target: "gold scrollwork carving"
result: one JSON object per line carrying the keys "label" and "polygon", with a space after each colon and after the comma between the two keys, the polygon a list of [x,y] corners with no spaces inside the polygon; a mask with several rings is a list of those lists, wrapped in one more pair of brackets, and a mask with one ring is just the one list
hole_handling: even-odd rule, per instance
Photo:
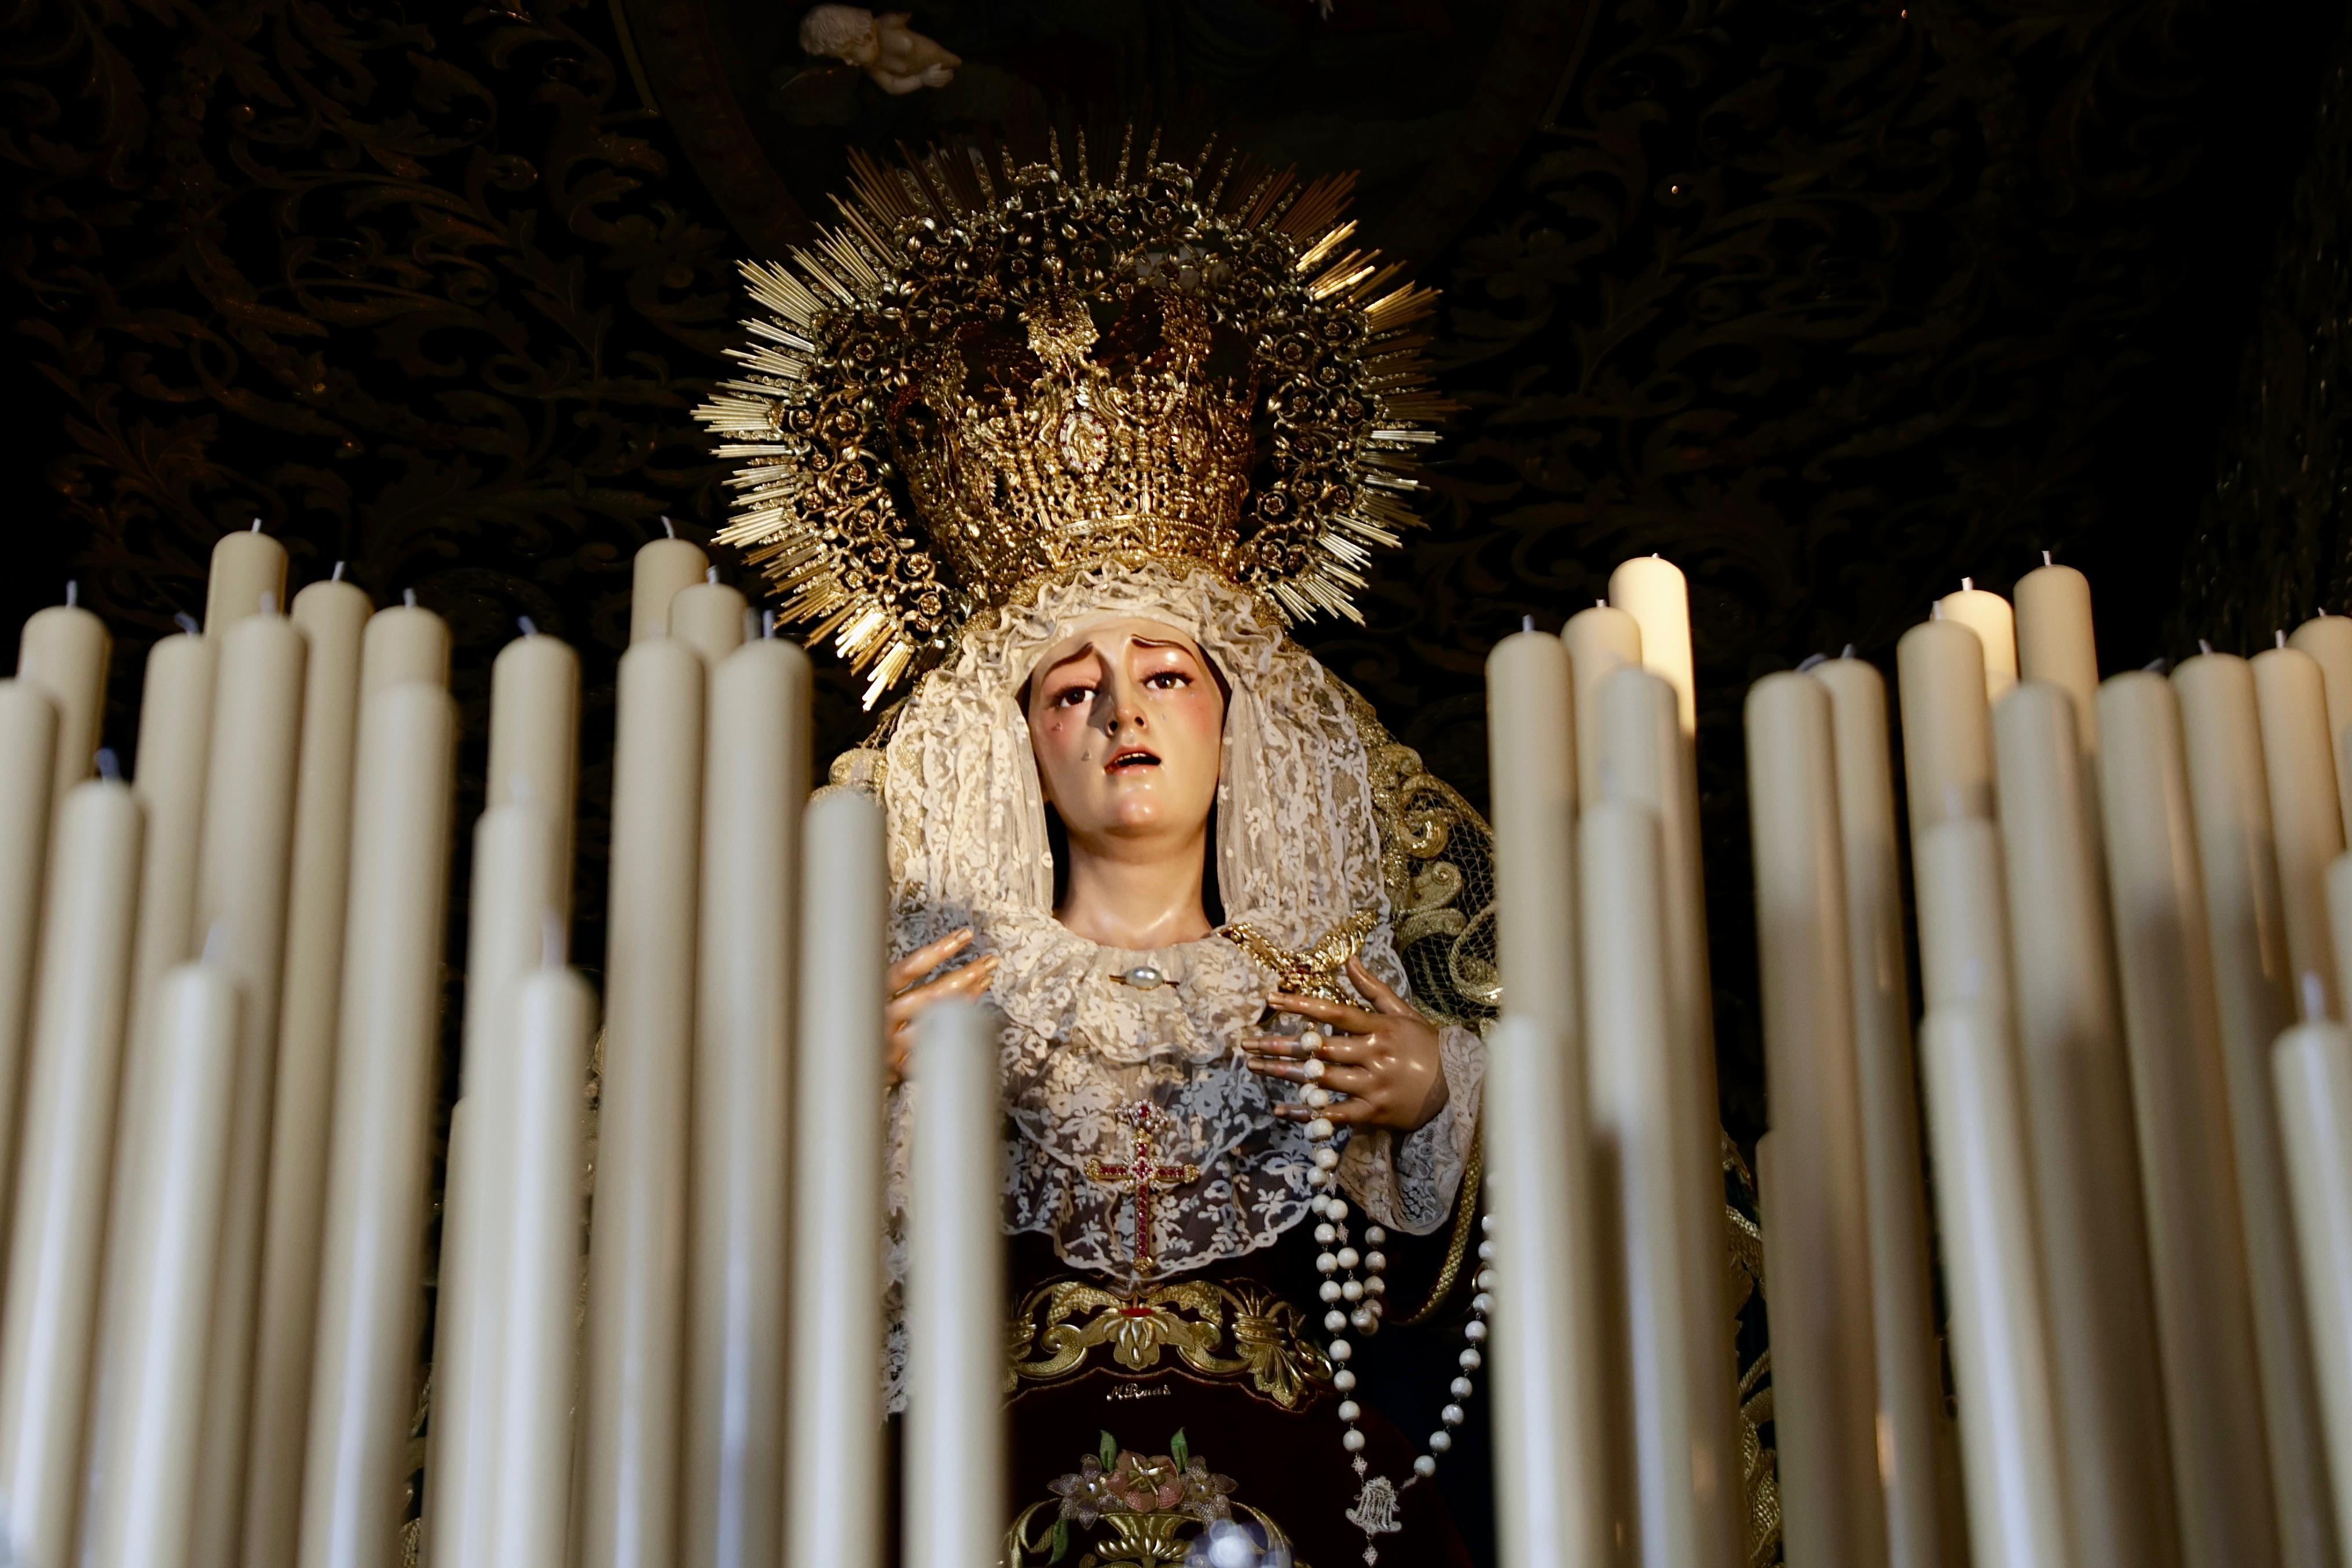
{"label": "gold scrollwork carving", "polygon": [[1007,1393],[1014,1392],[1023,1381],[1049,1382],[1072,1374],[1107,1352],[1109,1363],[1129,1373],[1150,1372],[1171,1351],[1192,1372],[1213,1378],[1248,1378],[1255,1390],[1286,1409],[1297,1407],[1312,1385],[1328,1384],[1332,1369],[1326,1354],[1313,1343],[1300,1309],[1255,1284],[1189,1279],[1150,1286],[1130,1293],[1111,1290],[1077,1279],[1064,1279],[1038,1288],[1023,1300],[1008,1321]]}

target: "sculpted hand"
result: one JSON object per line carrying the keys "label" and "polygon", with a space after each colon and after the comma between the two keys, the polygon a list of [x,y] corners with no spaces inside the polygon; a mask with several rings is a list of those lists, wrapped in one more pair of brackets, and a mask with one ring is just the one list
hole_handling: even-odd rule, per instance
{"label": "sculpted hand", "polygon": [[[1322,1114],[1336,1123],[1386,1127],[1408,1134],[1432,1121],[1449,1102],[1438,1030],[1357,960],[1350,959],[1346,971],[1355,988],[1373,1004],[1370,1010],[1303,996],[1278,994],[1272,999],[1275,1008],[1318,1026],[1322,1043],[1310,1050],[1298,1040],[1272,1037],[1249,1043],[1249,1068],[1262,1075],[1301,1084],[1313,1083],[1344,1097],[1319,1112],[1302,1104],[1278,1106],[1276,1114],[1303,1122]],[[1310,1058],[1324,1064],[1318,1078],[1308,1064]]]}
{"label": "sculpted hand", "polygon": [[942,1000],[977,1000],[983,993],[1000,961],[996,955],[988,955],[951,970],[920,985],[914,983],[968,947],[974,935],[969,927],[908,954],[889,967],[886,975],[889,996],[885,1014],[885,1045],[887,1082],[896,1084],[903,1079],[914,1037],[913,1022],[923,1010]]}

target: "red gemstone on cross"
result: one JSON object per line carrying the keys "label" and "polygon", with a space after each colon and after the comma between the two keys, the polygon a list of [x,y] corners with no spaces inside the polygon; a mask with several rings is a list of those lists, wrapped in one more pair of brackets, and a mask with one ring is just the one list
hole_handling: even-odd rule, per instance
{"label": "red gemstone on cross", "polygon": [[1158,1162],[1157,1134],[1165,1119],[1163,1112],[1150,1101],[1139,1101],[1117,1113],[1117,1121],[1130,1127],[1133,1142],[1130,1159],[1115,1163],[1090,1157],[1085,1169],[1088,1179],[1098,1183],[1131,1188],[1134,1199],[1133,1215],[1135,1266],[1138,1275],[1154,1272],[1154,1200],[1163,1183],[1180,1186],[1199,1180],[1200,1167],[1192,1164],[1164,1164]]}

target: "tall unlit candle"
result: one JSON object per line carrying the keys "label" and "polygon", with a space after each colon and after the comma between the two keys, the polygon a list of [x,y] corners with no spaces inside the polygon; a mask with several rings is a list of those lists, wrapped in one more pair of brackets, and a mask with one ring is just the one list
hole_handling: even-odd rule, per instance
{"label": "tall unlit candle", "polygon": [[670,601],[681,589],[703,582],[709,560],[702,550],[686,540],[667,538],[654,541],[640,548],[634,556],[631,603],[630,645],[668,635]]}
{"label": "tall unlit candle", "polygon": [[498,1535],[491,1561],[504,1568],[563,1568],[568,1524],[582,1146],[579,1100],[594,1011],[594,994],[576,973],[551,968],[531,973],[515,987],[515,1112],[509,1146],[499,1149],[509,1166],[503,1230],[514,1239],[509,1288],[505,1298],[499,1442],[495,1459]]}
{"label": "tall unlit candle", "polygon": [[805,798],[810,771],[808,658],[790,641],[765,638],[742,644],[711,670],[707,729],[698,989],[693,1086],[682,1525],[686,1562],[718,1568],[775,1568],[781,1548],[783,1470],[787,1177],[791,1141],[790,1079],[799,860],[798,803]]}
{"label": "tall unlit candle", "polygon": [[456,715],[448,695],[436,685],[409,682],[378,691],[363,704],[338,1061],[328,1177],[299,1557],[304,1568],[390,1568],[399,1551],[400,1482],[412,1411],[412,1378],[421,1289],[451,826]]}
{"label": "tall unlit candle", "polygon": [[1769,675],[1750,689],[1745,710],[1766,1055],[1778,1160],[1773,1211],[1782,1247],[1817,1283],[1799,1300],[1818,1308],[1811,1320],[1776,1327],[1776,1407],[1791,1556],[1823,1564],[1884,1564],[1888,1552],[1877,1462],[1875,1378],[1858,1067],[1855,1060],[1847,927],[1828,694],[1801,674]]}
{"label": "tall unlit candle", "polygon": [[48,606],[28,618],[22,630],[16,678],[46,692],[57,708],[58,722],[52,776],[53,810],[66,791],[92,775],[100,740],[111,641],[101,620],[89,610],[69,605]]}
{"label": "tall unlit candle", "polygon": [[118,1081],[134,926],[142,815],[127,784],[92,780],[68,792],[59,813],[35,1024],[24,1093],[24,1123],[0,1335],[0,1495],[6,1499],[5,1526],[11,1561],[31,1564],[69,1562],[78,1504],[84,1409],[100,1284],[107,1181],[114,1141]]}
{"label": "tall unlit candle", "polygon": [[1607,588],[1610,604],[1623,610],[1640,626],[1643,667],[1667,681],[1675,690],[1678,720],[1685,738],[1695,733],[1696,704],[1695,671],[1687,583],[1680,569],[1656,555],[1622,561],[1612,573]]}
{"label": "tall unlit candle", "polygon": [[1005,1246],[998,1177],[1003,1157],[996,1014],[973,1004],[949,1001],[929,1008],[919,1020],[912,1066],[916,1123],[909,1170],[906,1312],[909,1401],[905,1436],[907,1487],[905,1534],[907,1568],[965,1568],[994,1561],[1000,1546],[1005,1446],[1002,1375]]}
{"label": "tall unlit candle", "polygon": [[1969,627],[1979,638],[1987,699],[1994,701],[2005,694],[2018,679],[2018,642],[2014,613],[2009,602],[1999,595],[1977,588],[1964,581],[1963,588],[1937,601],[1943,620]]}
{"label": "tall unlit candle", "polygon": [[824,981],[799,987],[791,1153],[789,1441],[783,1524],[787,1568],[880,1568],[884,1430],[880,1384],[871,1369],[882,1307],[884,1007],[887,891],[882,812],[873,802],[847,789],[826,793],[805,807],[799,931],[799,973]]}
{"label": "tall unlit candle", "polygon": [[1829,692],[1842,863],[1844,876],[1872,1288],[1874,1360],[1890,1563],[1896,1568],[1942,1568],[1948,1528],[1940,1483],[1948,1438],[1930,1284],[1928,1244],[1885,682],[1874,667],[1856,658],[1817,664],[1810,675]]}
{"label": "tall unlit candle", "polygon": [[195,929],[195,897],[219,638],[182,634],[160,639],[149,649],[142,684],[133,788],[145,812],[146,825],[128,1050],[134,1075],[151,1033],[145,1025],[152,991],[167,970],[194,957],[201,942]]}
{"label": "tall unlit candle", "polygon": [[237,1032],[236,987],[222,970],[193,963],[161,976],[152,1013],[156,1033],[142,1056],[146,1068],[129,1117],[124,1179],[137,1194],[124,1206],[140,1223],[107,1238],[110,1290],[122,1305],[108,1316],[91,1421],[89,1489],[82,1526],[89,1568],[184,1568],[187,1563],[217,1233],[225,1180]]}
{"label": "tall unlit candle", "polygon": [[205,635],[217,637],[240,619],[264,612],[265,599],[269,613],[282,612],[286,606],[288,554],[281,542],[255,528],[224,534],[216,542],[210,556],[204,628]]}
{"label": "tall unlit candle", "polygon": [[361,672],[361,698],[395,685],[416,683],[448,687],[452,641],[447,623],[434,612],[408,604],[380,609],[367,620],[363,637]]}
{"label": "tall unlit candle", "polygon": [[1992,816],[1994,773],[1981,644],[1973,631],[1953,620],[1933,620],[1913,626],[1897,643],[1899,708],[1910,826],[1913,838],[1945,821]]}
{"label": "tall unlit candle", "polygon": [[304,672],[263,1239],[252,1417],[257,1446],[276,1457],[255,1464],[247,1497],[247,1561],[286,1562],[293,1556],[299,1519],[299,1494],[313,1354],[321,1205],[325,1184],[347,906],[362,647],[372,606],[365,594],[345,582],[310,584],[295,596],[290,618],[308,646]]}
{"label": "tall unlit candle", "polygon": [[664,637],[636,643],[621,659],[617,708],[599,1164],[591,1237],[582,1421],[582,1568],[661,1568],[676,1560],[688,1097],[694,1016],[704,689],[703,661],[689,647]]}
{"label": "tall unlit candle", "polygon": [[2047,683],[2064,690],[2074,709],[2077,740],[2087,755],[2097,752],[2096,695],[2100,679],[2088,578],[2072,567],[2050,563],[2028,573],[2015,586],[2015,637],[2020,677],[2026,681]]}
{"label": "tall unlit candle", "polygon": [[2101,688],[2101,810],[2139,1152],[2182,1558],[2188,1568],[2223,1568],[2277,1560],[2242,1226],[2238,1209],[2213,965],[2179,705],[2171,684],[2152,673],[2136,672],[2109,679]]}
{"label": "tall unlit candle", "polygon": [[744,641],[744,615],[747,605],[741,592],[718,582],[703,582],[679,590],[669,602],[668,635],[694,647],[712,668]]}
{"label": "tall unlit candle", "polygon": [[289,1507],[299,1466],[299,1426],[263,1432],[251,1426],[252,1372],[257,1338],[260,1268],[306,647],[287,616],[257,615],[236,621],[221,637],[197,880],[196,929],[219,934],[216,959],[241,988],[240,1042],[213,1323],[217,1348],[212,1359],[198,1486],[195,1559],[201,1568],[229,1568],[236,1559],[249,1483],[267,1487]]}
{"label": "tall unlit candle", "polygon": [[1499,1254],[1517,1260],[1497,1281],[1491,1344],[1498,1559],[1503,1568],[1600,1563],[1609,1560],[1609,1519],[1602,1489],[1602,1402],[1590,1258],[1596,1245],[1580,1063],[1570,1042],[1535,1017],[1506,1014],[1490,1033],[1483,1114],[1492,1235]]}
{"label": "tall unlit candle", "polygon": [[1497,855],[1496,867],[1501,973],[1511,1010],[1539,1019],[1572,1047],[1578,1030],[1574,898],[1576,771],[1570,668],[1564,645],[1548,633],[1522,632],[1499,641],[1487,660],[1488,710],[1508,720],[1489,723],[1489,738],[1495,833],[1507,852]]}
{"label": "tall unlit candle", "polygon": [[[25,1049],[32,1022],[51,804],[53,755],[57,724],[56,709],[43,691],[26,682],[0,679],[0,1216],[10,1213],[8,1198],[15,1170],[16,1128]],[[0,1230],[0,1256],[5,1256],[5,1232]]]}
{"label": "tall unlit candle", "polygon": [[556,832],[559,886],[555,909],[568,921],[571,910],[578,771],[580,664],[576,652],[561,638],[538,633],[512,639],[493,661],[490,739],[486,804],[491,806],[528,802],[546,813]]}
{"label": "tall unlit candle", "polygon": [[2219,1011],[2229,1144],[2233,1152],[2271,1465],[2284,1561],[2296,1568],[2315,1568],[2332,1562],[2321,1436],[2269,1065],[2270,1045],[2294,1016],[2294,964],[2305,959],[2332,972],[2332,945],[2311,931],[2314,900],[2324,929],[2325,856],[2336,827],[2333,792],[2316,735],[2297,735],[2318,705],[2311,662],[2290,649],[2246,661],[2222,655],[2191,658],[2174,673],[2189,740],[2188,771]]}
{"label": "tall unlit candle", "polygon": [[1993,712],[2021,1072],[2062,1441],[2077,1563],[2134,1568],[2171,1560],[2174,1536],[2162,1399],[2149,1371],[2158,1362],[2128,1072],[2116,1014],[2105,902],[2070,694],[2059,686],[2032,681],[2017,686]]}

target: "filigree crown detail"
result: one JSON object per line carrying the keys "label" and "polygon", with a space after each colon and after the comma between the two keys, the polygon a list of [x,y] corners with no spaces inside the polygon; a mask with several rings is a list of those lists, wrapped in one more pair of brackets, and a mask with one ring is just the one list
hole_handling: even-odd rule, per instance
{"label": "filigree crown detail", "polygon": [[1112,555],[1200,563],[1263,595],[1287,618],[1356,612],[1363,563],[1418,521],[1408,503],[1445,403],[1427,390],[1423,339],[1410,331],[1435,299],[1369,253],[1347,249],[1349,178],[1236,177],[1234,159],[1167,162],[1129,136],[1107,171],[1090,169],[1085,148],[1034,164],[949,147],[895,166],[853,156],[853,197],[836,202],[843,221],[783,262],[744,265],[756,304],[735,377],[697,412],[735,462],[736,517],[719,536],[767,572],[788,621],[812,625],[869,678],[868,706],[913,666],[937,660],[963,625],[1049,575]]}

